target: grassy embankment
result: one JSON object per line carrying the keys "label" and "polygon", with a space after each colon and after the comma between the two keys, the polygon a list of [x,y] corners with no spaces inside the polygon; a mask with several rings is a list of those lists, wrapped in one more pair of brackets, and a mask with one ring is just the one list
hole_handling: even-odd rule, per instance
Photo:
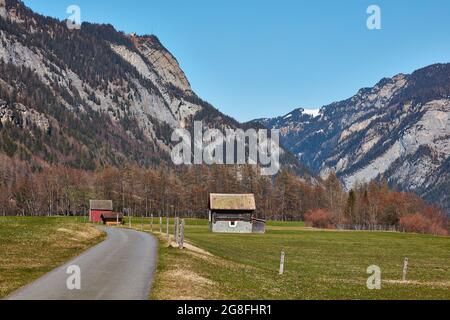
{"label": "grassy embankment", "polygon": [[[239,235],[213,234],[208,232],[206,221],[190,220],[186,228],[186,239],[192,244],[206,252],[183,251],[168,247],[161,236],[158,269],[152,293],[151,299],[450,299],[450,237],[437,237],[425,235],[381,232],[353,232],[317,230],[306,228],[299,223],[269,223],[267,235]],[[370,291],[365,285],[369,275],[365,272],[370,265],[378,265],[382,271],[382,289]],[[280,253],[283,248],[286,253],[285,273],[282,277],[278,275]],[[410,263],[407,282],[401,282],[403,261],[407,256]],[[140,221],[136,220],[133,227],[141,229]],[[144,229],[150,231],[147,219],[144,223]],[[154,231],[159,231],[159,227],[155,224]]]}
{"label": "grassy embankment", "polygon": [[0,298],[4,297],[13,291],[29,283],[81,253],[91,246],[103,240],[104,236],[101,232],[89,225],[82,222],[81,218],[17,217],[0,217]]}

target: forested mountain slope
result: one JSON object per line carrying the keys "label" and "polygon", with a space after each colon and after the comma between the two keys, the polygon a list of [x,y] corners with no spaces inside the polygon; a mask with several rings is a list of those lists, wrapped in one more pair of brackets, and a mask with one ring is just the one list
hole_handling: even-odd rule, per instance
{"label": "forested mountain slope", "polygon": [[[152,35],[141,36],[124,34],[115,30],[111,25],[83,24],[79,30],[67,28],[66,23],[36,14],[18,0],[6,0],[6,14],[0,17],[0,151],[11,157],[25,161],[37,168],[44,165],[61,164],[77,168],[90,170],[107,165],[119,166],[130,162],[145,166],[158,164],[164,161],[170,164],[171,134],[175,128],[191,128],[194,120],[202,120],[205,126],[219,128],[247,128],[235,120],[223,114],[208,103],[199,98],[192,90],[189,82],[174,56]],[[306,171],[291,154],[283,152],[281,162],[306,176]]]}

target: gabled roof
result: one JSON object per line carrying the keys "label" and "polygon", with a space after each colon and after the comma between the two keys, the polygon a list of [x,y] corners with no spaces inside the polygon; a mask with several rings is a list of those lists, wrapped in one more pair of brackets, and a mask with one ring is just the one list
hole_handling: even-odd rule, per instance
{"label": "gabled roof", "polygon": [[93,210],[108,211],[112,211],[113,209],[113,202],[110,200],[90,200],[90,209]]}
{"label": "gabled roof", "polygon": [[253,194],[210,194],[209,209],[212,210],[238,211],[252,211],[256,210],[255,198]]}

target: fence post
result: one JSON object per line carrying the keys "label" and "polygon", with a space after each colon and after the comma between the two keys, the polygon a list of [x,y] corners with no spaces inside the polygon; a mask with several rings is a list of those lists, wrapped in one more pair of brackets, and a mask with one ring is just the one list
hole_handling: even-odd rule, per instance
{"label": "fence post", "polygon": [[284,273],[284,268],[285,258],[285,254],[284,250],[281,252],[280,265],[279,275],[283,275]]}
{"label": "fence post", "polygon": [[179,229],[178,230],[179,226],[179,218],[177,218],[179,217],[175,218],[174,223],[174,240],[177,244],[178,242],[178,237],[179,239],[178,235]]}
{"label": "fence post", "polygon": [[169,222],[169,217],[167,214],[166,223],[166,228],[167,240],[170,245],[170,239],[169,226],[170,220]]}
{"label": "fence post", "polygon": [[407,281],[407,277],[408,267],[409,259],[407,258],[405,258],[403,268],[403,274],[402,279],[403,281]]}
{"label": "fence post", "polygon": [[181,222],[180,229],[179,242],[179,249],[184,249],[184,231],[185,223],[185,219],[182,219]]}
{"label": "fence post", "polygon": [[159,233],[162,234],[162,225],[163,223],[162,216],[160,216],[160,222],[159,227],[160,225],[159,229]]}

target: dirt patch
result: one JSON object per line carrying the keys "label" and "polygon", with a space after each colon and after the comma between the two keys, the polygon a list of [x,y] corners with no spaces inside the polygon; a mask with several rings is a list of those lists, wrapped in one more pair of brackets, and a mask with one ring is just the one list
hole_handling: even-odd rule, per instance
{"label": "dirt patch", "polygon": [[162,289],[159,295],[171,300],[205,300],[211,298],[210,294],[213,290],[215,284],[213,281],[206,278],[193,271],[191,266],[187,265],[174,265],[171,269],[164,272],[161,276],[163,283]]}
{"label": "dirt patch", "polygon": [[214,282],[206,278],[205,278],[190,270],[186,270],[179,268],[181,269],[173,270],[168,272],[168,277],[175,279],[182,279],[185,281],[191,282],[196,284],[197,285],[214,285]]}
{"label": "dirt patch", "polygon": [[[205,250],[195,246],[189,242],[185,241],[184,244],[184,249],[190,251],[203,255],[209,256],[213,256],[212,254]],[[154,234],[158,236],[159,239],[167,243],[167,237],[166,233],[164,233],[154,232]],[[179,246],[174,240],[172,236],[171,235],[170,242],[170,247],[174,248],[178,248]]]}
{"label": "dirt patch", "polygon": [[98,237],[101,235],[101,231],[95,228],[91,227],[87,228],[83,231],[76,230],[64,228],[60,228],[56,230],[59,232],[68,234],[72,236],[71,240],[79,241],[80,240],[90,240]]}
{"label": "dirt patch", "polygon": [[[382,283],[387,284],[397,285],[404,286],[417,286],[440,287],[445,287],[443,288],[450,287],[450,281],[419,281],[413,280],[415,281],[389,280],[382,280]],[[354,280],[350,279],[328,278],[320,278],[320,281],[327,283],[335,283],[360,284],[365,284],[364,279],[356,279]]]}
{"label": "dirt patch", "polygon": [[[184,245],[184,249],[190,251],[200,254],[200,255],[213,256],[212,254],[205,250],[195,246],[187,242],[185,242]],[[171,247],[176,248],[178,248],[179,247],[177,243],[175,242],[171,242]]]}
{"label": "dirt patch", "polygon": [[392,280],[384,280],[381,282],[386,283],[400,285],[411,285],[420,286],[439,287],[449,287],[450,289],[450,281],[412,281]]}

